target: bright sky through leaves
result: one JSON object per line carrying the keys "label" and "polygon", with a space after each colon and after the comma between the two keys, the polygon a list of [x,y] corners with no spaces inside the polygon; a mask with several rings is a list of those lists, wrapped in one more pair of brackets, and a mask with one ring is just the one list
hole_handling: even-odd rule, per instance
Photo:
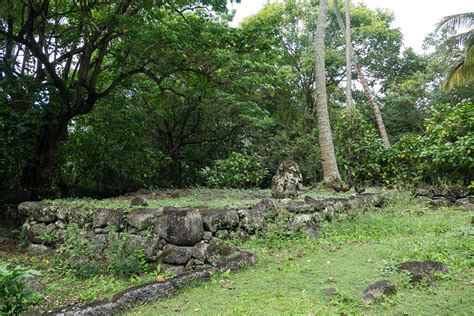
{"label": "bright sky through leaves", "polygon": [[[436,0],[390,0],[386,1],[376,0],[352,0],[353,3],[364,3],[370,8],[385,8],[395,13],[396,19],[394,25],[396,27],[400,27],[404,36],[406,46],[412,47],[418,52],[422,52],[421,48],[423,40],[428,33],[432,32],[436,23],[444,16],[465,12],[474,11],[474,2],[471,0],[452,0],[448,1]],[[229,8],[236,8],[236,15],[232,25],[236,25],[247,16],[257,13],[266,3],[276,1],[274,0],[241,0],[240,4],[229,5]]]}

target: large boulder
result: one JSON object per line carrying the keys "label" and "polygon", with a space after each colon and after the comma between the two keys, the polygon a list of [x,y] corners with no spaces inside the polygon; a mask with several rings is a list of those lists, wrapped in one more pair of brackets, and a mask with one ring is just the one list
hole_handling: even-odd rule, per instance
{"label": "large boulder", "polygon": [[204,229],[210,231],[214,233],[219,230],[224,229],[231,229],[239,225],[239,217],[237,211],[233,209],[206,209],[201,211],[201,215],[203,224],[204,225]]}
{"label": "large boulder", "polygon": [[158,212],[156,210],[146,209],[138,209],[140,210],[133,211],[127,215],[127,220],[128,224],[139,231],[140,231],[153,227],[155,223],[158,216]]}
{"label": "large boulder", "polygon": [[298,190],[302,190],[302,175],[296,162],[291,160],[286,160],[281,163],[278,169],[276,175],[272,179],[272,197],[279,199],[291,198],[295,198],[298,194]]}
{"label": "large boulder", "polygon": [[46,206],[45,208],[41,209],[40,209],[36,212],[32,214],[32,218],[37,221],[40,222],[50,223],[56,221],[57,217],[57,207],[53,206]]}
{"label": "large boulder", "polygon": [[373,303],[380,298],[384,296],[396,294],[396,287],[391,281],[387,280],[381,280],[369,285],[363,292],[362,297],[364,303],[369,304]]}
{"label": "large boulder", "polygon": [[134,207],[139,206],[145,207],[149,205],[148,201],[143,197],[139,196],[135,196],[130,202],[130,207]]}
{"label": "large boulder", "polygon": [[50,244],[53,240],[48,240],[48,235],[51,235],[57,229],[54,223],[48,224],[42,223],[38,223],[33,225],[28,229],[26,234],[27,240],[33,243],[40,244],[46,244],[46,243]]}
{"label": "large boulder", "polygon": [[117,230],[124,224],[124,214],[122,210],[118,209],[95,209],[93,213],[93,228],[103,228],[111,225],[115,226]]}
{"label": "large boulder", "polygon": [[206,262],[209,256],[209,249],[210,245],[207,243],[199,243],[195,245],[192,250],[192,257],[201,261]]}
{"label": "large boulder", "polygon": [[191,258],[193,254],[193,247],[186,247],[176,246],[171,244],[167,244],[164,248],[162,252],[159,256],[161,261],[165,263],[179,265],[185,265]]}
{"label": "large boulder", "polygon": [[240,227],[246,231],[252,233],[253,233],[264,228],[266,224],[266,220],[263,213],[257,211],[253,209],[242,209],[238,211],[238,212],[240,219]]}
{"label": "large boulder", "polygon": [[28,216],[30,216],[36,213],[41,211],[49,205],[42,202],[29,201],[25,201],[27,202],[23,202],[18,205],[18,211]]}
{"label": "large boulder", "polygon": [[287,210],[292,213],[312,213],[320,211],[321,211],[325,208],[321,202],[308,204],[302,201],[291,201],[286,207]]}
{"label": "large boulder", "polygon": [[399,265],[398,268],[403,271],[410,272],[410,283],[417,283],[423,280],[427,280],[430,284],[434,285],[433,278],[436,273],[441,273],[445,274],[449,272],[449,268],[444,264],[436,261],[427,260],[425,261],[419,261],[405,262]]}
{"label": "large boulder", "polygon": [[67,213],[68,220],[70,223],[74,223],[78,225],[78,226],[82,228],[83,227],[89,226],[92,222],[91,210],[89,209],[77,208],[69,208],[68,215]]}
{"label": "large boulder", "polygon": [[272,218],[276,217],[278,213],[277,208],[274,202],[271,198],[264,198],[258,203],[252,206],[251,207],[252,211],[257,212],[262,215],[266,218]]}
{"label": "large boulder", "polygon": [[157,220],[155,227],[155,232],[162,238],[168,242],[180,246],[192,246],[199,242],[204,237],[204,231],[202,219],[200,214],[189,209],[185,209],[165,208],[163,213]]}
{"label": "large boulder", "polygon": [[138,235],[134,234],[130,234],[130,240],[131,246],[135,248],[136,249],[143,249],[146,257],[149,258],[153,257],[157,255],[160,247],[160,238],[159,236],[154,234],[147,236]]}
{"label": "large boulder", "polygon": [[53,252],[54,250],[53,248],[40,244],[38,244],[30,243],[26,249],[28,253],[32,255],[36,255],[40,256],[47,255]]}

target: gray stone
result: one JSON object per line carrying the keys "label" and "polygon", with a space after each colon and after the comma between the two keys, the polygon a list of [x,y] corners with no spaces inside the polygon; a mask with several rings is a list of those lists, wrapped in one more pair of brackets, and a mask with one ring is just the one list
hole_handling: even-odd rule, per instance
{"label": "gray stone", "polygon": [[438,207],[447,207],[452,205],[453,203],[452,201],[446,198],[442,197],[435,197],[431,199],[432,200],[428,203],[432,206],[437,208]]}
{"label": "gray stone", "polygon": [[387,280],[380,280],[368,286],[363,292],[362,297],[363,301],[367,304],[371,304],[383,296],[392,295],[396,293],[396,287],[391,281]]}
{"label": "gray stone", "polygon": [[233,209],[206,209],[201,211],[201,215],[204,227],[204,229],[213,233],[220,229],[231,229],[239,225],[239,217],[237,211]]}
{"label": "gray stone", "polygon": [[[107,306],[107,308],[89,311],[87,310],[76,314],[81,315],[112,315],[117,314],[117,310],[125,310],[129,309],[134,305],[140,305],[162,298],[168,297],[176,292],[176,286],[167,280],[162,282],[156,282],[149,284],[135,286],[115,295],[110,302],[100,302],[98,306]],[[115,305],[110,306],[111,304]]]}
{"label": "gray stone", "polygon": [[42,292],[45,290],[45,285],[41,277],[39,276],[33,276],[35,277],[26,278],[24,279],[24,283],[26,288],[32,291],[41,293]]}
{"label": "gray stone", "polygon": [[71,209],[71,207],[67,206],[59,206],[57,209],[57,218],[62,221],[65,222],[69,221],[68,220],[69,213]]}
{"label": "gray stone", "polygon": [[179,265],[184,265],[191,259],[193,252],[193,247],[181,247],[169,244],[164,247],[163,251],[159,254],[159,258],[160,258],[162,262],[170,264]]}
{"label": "gray stone", "polygon": [[273,218],[277,216],[278,214],[277,208],[273,200],[269,198],[264,198],[258,203],[254,205],[250,208],[253,211],[263,215],[266,218]]}
{"label": "gray stone", "polygon": [[298,194],[298,190],[302,190],[302,176],[298,164],[294,161],[290,160],[286,160],[281,163],[278,169],[276,175],[272,179],[272,197],[278,199],[291,198],[295,198]]}
{"label": "gray stone", "polygon": [[41,256],[43,255],[47,255],[53,252],[53,249],[50,247],[44,245],[38,244],[30,243],[27,248],[27,252],[32,255],[37,255]]}
{"label": "gray stone", "polygon": [[65,223],[61,220],[57,220],[54,224],[60,229],[66,229],[66,225],[67,227],[66,223]]}
{"label": "gray stone", "polygon": [[290,223],[289,226],[291,229],[295,229],[299,228],[312,221],[313,217],[312,214],[296,214],[294,218]]}
{"label": "gray stone", "polygon": [[104,234],[108,233],[109,230],[106,228],[94,228],[94,233],[97,234]]}
{"label": "gray stone", "polygon": [[439,187],[431,187],[430,190],[432,195],[429,197],[443,197],[448,194],[449,191],[447,189]]}
{"label": "gray stone", "polygon": [[470,211],[474,211],[474,204],[471,198],[461,198],[457,200],[456,199],[456,204],[461,205],[466,209]]}
{"label": "gray stone", "polygon": [[185,272],[185,267],[182,265],[174,265],[163,263],[160,266],[162,271],[165,272],[170,273],[174,275],[179,275]]}
{"label": "gray stone", "polygon": [[27,216],[31,216],[41,211],[49,205],[42,202],[26,201],[28,202],[23,202],[18,205],[18,211],[23,214]]}
{"label": "gray stone", "polygon": [[266,221],[264,215],[252,209],[242,209],[238,211],[241,219],[240,220],[240,227],[246,231],[252,233],[262,229],[266,226]]}
{"label": "gray stone", "polygon": [[230,237],[233,239],[239,240],[243,242],[247,241],[250,238],[248,233],[244,230],[240,228],[238,228],[231,232],[230,233]]}
{"label": "gray stone", "polygon": [[335,215],[335,213],[333,207],[328,207],[324,209],[322,213],[325,219],[330,222],[334,219]]}
{"label": "gray stone", "polygon": [[145,253],[149,258],[155,256],[159,252],[160,248],[160,237],[157,235],[152,235],[148,237],[147,238],[145,244]]}
{"label": "gray stone", "polygon": [[192,270],[194,268],[195,264],[193,259],[190,259],[186,265],[185,266],[185,270],[188,271]]}
{"label": "gray stone", "polygon": [[431,285],[434,285],[433,278],[436,273],[441,273],[445,274],[449,272],[449,268],[444,264],[436,261],[427,260],[425,261],[420,261],[406,262],[399,265],[398,267],[400,270],[409,272],[411,278],[410,283],[417,283],[423,280],[427,280]]}
{"label": "gray stone", "polygon": [[122,210],[118,209],[95,209],[93,212],[93,228],[103,228],[109,226],[107,225],[112,225],[116,227],[116,230],[119,230],[123,226],[124,222],[124,214]]}
{"label": "gray stone", "polygon": [[55,245],[59,244],[64,242],[66,234],[66,230],[64,229],[57,229],[55,233],[54,240]]}
{"label": "gray stone", "polygon": [[192,246],[199,242],[203,238],[204,234],[203,223],[200,214],[189,209],[179,209],[181,210],[170,211],[161,215],[157,220],[155,228],[155,232],[162,238],[175,245],[182,246]]}
{"label": "gray stone", "polygon": [[432,196],[432,193],[430,189],[428,188],[417,188],[415,192],[415,196],[423,196],[428,197]]}
{"label": "gray stone", "polygon": [[337,294],[337,289],[333,288],[327,288],[323,290],[323,295],[326,296],[332,296]]}
{"label": "gray stone", "polygon": [[218,230],[215,234],[216,237],[223,240],[229,239],[229,231],[224,229],[225,230]]}
{"label": "gray stone", "polygon": [[206,231],[205,231],[202,239],[206,241],[210,241],[211,240],[213,236],[212,237],[212,232]]}
{"label": "gray stone", "polygon": [[469,190],[468,188],[458,187],[454,187],[449,189],[449,195],[457,199],[463,198],[467,198],[469,195]]}
{"label": "gray stone", "polygon": [[209,256],[209,249],[210,245],[206,243],[199,243],[195,245],[192,250],[192,257],[193,257],[204,262],[206,262]]}
{"label": "gray stone", "polygon": [[139,196],[135,197],[130,201],[130,206],[133,207],[140,206],[145,207],[149,205],[148,201],[143,197]]}
{"label": "gray stone", "polygon": [[318,223],[322,222],[326,219],[325,218],[324,214],[318,212],[313,214],[312,213],[312,218],[313,222]]}
{"label": "gray stone", "polygon": [[[87,240],[91,241],[95,246],[98,253],[98,254],[102,254],[106,249],[108,245],[108,233],[93,233],[88,235]],[[115,234],[115,238],[119,238],[119,234]]]}
{"label": "gray stone", "polygon": [[53,206],[46,206],[42,208],[40,208],[40,207],[29,210],[33,213],[31,213],[31,217],[35,220],[39,222],[49,223],[53,222],[57,219],[57,215],[56,213],[57,207]]}
{"label": "gray stone", "polygon": [[92,223],[92,215],[90,210],[79,208],[71,208],[69,209],[68,218],[69,222],[77,224],[80,228],[87,227]]}
{"label": "gray stone", "polygon": [[368,193],[363,193],[353,196],[348,202],[348,206],[351,208],[365,207],[368,206],[379,207],[383,206],[384,200],[382,196],[378,194]]}
{"label": "gray stone", "polygon": [[136,249],[143,249],[147,258],[149,258],[153,257],[157,255],[160,249],[160,238],[158,235],[152,234],[153,235],[146,236],[131,234],[130,236],[131,240],[130,241],[132,246]]}
{"label": "gray stone", "polygon": [[153,227],[158,217],[158,213],[156,210],[144,209],[138,209],[140,210],[133,211],[127,215],[127,221],[129,225],[135,228],[139,231],[147,229]]}
{"label": "gray stone", "polygon": [[323,236],[323,231],[321,226],[314,224],[307,224],[302,228],[303,233],[306,237],[315,239],[320,238]]}
{"label": "gray stone", "polygon": [[312,203],[313,204],[308,204],[302,201],[293,201],[287,204],[286,208],[287,210],[292,213],[313,213],[319,211],[323,209],[323,203],[322,205],[320,201],[318,204]]}
{"label": "gray stone", "polygon": [[40,223],[33,225],[28,229],[26,234],[27,240],[33,243],[40,244],[45,244],[48,242],[44,237],[48,235],[54,233],[52,232],[56,230],[56,226],[53,224],[49,224],[47,225],[43,223]]}

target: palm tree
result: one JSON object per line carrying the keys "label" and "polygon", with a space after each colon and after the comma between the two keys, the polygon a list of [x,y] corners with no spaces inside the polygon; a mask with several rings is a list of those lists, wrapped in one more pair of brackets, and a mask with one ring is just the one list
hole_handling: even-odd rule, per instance
{"label": "palm tree", "polygon": [[348,109],[352,109],[353,105],[352,100],[352,93],[351,89],[352,79],[352,50],[351,37],[350,14],[350,0],[345,0],[345,12],[346,30],[345,34],[346,48],[346,100]]}
{"label": "palm tree", "polygon": [[[435,32],[444,31],[449,31],[456,34],[448,39],[442,44],[446,46],[456,44],[464,47],[464,54],[454,63],[449,71],[444,83],[443,88],[446,90],[450,90],[454,88],[474,81],[474,12],[467,12],[444,17],[436,26]],[[467,31],[457,34],[456,33],[461,29],[467,29]]]}
{"label": "palm tree", "polygon": [[[390,147],[390,144],[381,113],[380,108],[373,94],[368,85],[363,72],[357,56],[354,51],[350,37],[350,17],[348,18],[347,16],[349,8],[348,7],[348,3],[346,3],[346,24],[349,19],[348,27],[346,28],[341,16],[340,10],[339,9],[338,0],[334,0],[334,8],[336,16],[341,32],[345,35],[346,41],[346,53],[348,50],[352,59],[360,81],[362,85],[364,93],[371,104],[379,133],[382,142],[385,147]],[[347,96],[347,89],[346,91],[346,98]]]}
{"label": "palm tree", "polygon": [[315,41],[315,62],[316,102],[319,136],[319,141],[321,156],[323,171],[323,185],[338,190],[345,188],[343,187],[337,164],[330,125],[328,110],[326,86],[325,61],[325,44],[326,26],[328,6],[327,0],[321,0],[318,12]]}

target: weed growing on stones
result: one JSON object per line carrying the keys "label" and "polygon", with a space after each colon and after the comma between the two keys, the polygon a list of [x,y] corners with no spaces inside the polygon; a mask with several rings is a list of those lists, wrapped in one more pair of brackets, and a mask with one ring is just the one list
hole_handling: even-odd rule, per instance
{"label": "weed growing on stones", "polygon": [[108,269],[114,276],[121,277],[128,277],[142,273],[147,272],[148,268],[149,268],[146,259],[143,241],[138,244],[134,243],[130,234],[126,233],[116,234],[114,229],[111,228],[108,237],[108,245],[106,250],[107,264]]}

